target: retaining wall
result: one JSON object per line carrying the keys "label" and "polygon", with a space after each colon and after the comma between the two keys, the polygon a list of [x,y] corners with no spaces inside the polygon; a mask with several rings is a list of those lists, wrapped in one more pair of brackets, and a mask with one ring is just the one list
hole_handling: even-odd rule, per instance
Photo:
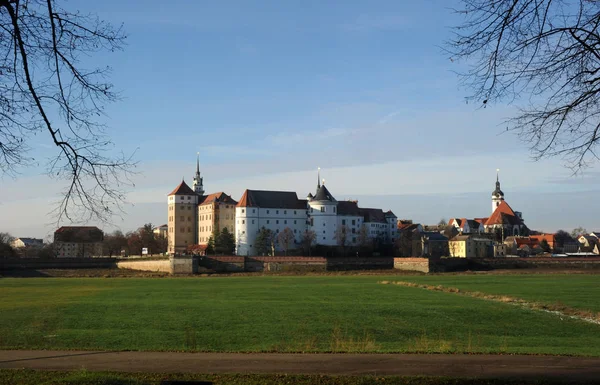
{"label": "retaining wall", "polygon": [[411,271],[418,271],[426,273],[430,272],[429,260],[426,258],[394,258],[393,262],[394,266],[394,269],[404,270]]}
{"label": "retaining wall", "polygon": [[535,268],[560,269],[600,269],[600,257],[535,257],[519,258],[505,257],[503,258],[488,258],[479,260],[473,259],[469,260],[469,268],[473,270],[484,269],[512,269]]}
{"label": "retaining wall", "polygon": [[50,259],[30,258],[12,258],[8,259],[0,259],[0,270],[19,269],[62,269],[93,268],[114,268],[118,260],[114,258],[54,258]]}
{"label": "retaining wall", "polygon": [[160,272],[171,273],[171,264],[169,259],[161,259],[159,260],[119,260],[116,264],[119,269],[128,269],[145,271],[156,272]]}

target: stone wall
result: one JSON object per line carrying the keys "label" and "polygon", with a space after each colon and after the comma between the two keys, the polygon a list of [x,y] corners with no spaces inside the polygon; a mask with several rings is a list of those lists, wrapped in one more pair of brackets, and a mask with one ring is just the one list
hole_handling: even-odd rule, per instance
{"label": "stone wall", "polygon": [[506,257],[502,258],[488,258],[479,260],[473,259],[469,261],[469,268],[473,270],[506,269],[540,268],[557,269],[600,269],[600,257],[529,257],[523,258]]}
{"label": "stone wall", "polygon": [[463,258],[439,258],[435,259],[433,258],[429,260],[429,272],[433,272],[437,273],[442,272],[446,272],[465,271],[469,269],[470,264],[469,259]]}
{"label": "stone wall", "polygon": [[379,270],[394,269],[394,257],[376,257],[364,258],[348,257],[346,258],[327,258],[327,270],[339,271],[352,270]]}
{"label": "stone wall", "polygon": [[118,260],[114,258],[55,258],[51,259],[33,258],[11,258],[9,259],[0,259],[0,270],[19,269],[57,269],[98,268],[114,268]]}
{"label": "stone wall", "polygon": [[119,269],[127,269],[145,271],[156,272],[160,272],[171,273],[171,265],[169,259],[151,260],[145,260],[141,259],[139,260],[119,260],[116,264]]}
{"label": "stone wall", "polygon": [[430,268],[429,259],[425,258],[394,258],[393,262],[394,264],[394,269],[404,270],[409,271],[418,271],[426,273],[430,273]]}
{"label": "stone wall", "polygon": [[246,258],[246,271],[258,271],[281,272],[310,272],[327,271],[327,259],[320,257],[305,257],[301,256],[279,257],[254,257]]}
{"label": "stone wall", "polygon": [[218,272],[241,272],[245,271],[245,257],[241,256],[203,256],[198,258],[198,263],[199,267],[200,267]]}
{"label": "stone wall", "polygon": [[193,274],[198,272],[198,262],[197,258],[190,256],[180,256],[176,257],[171,257],[169,260],[170,269],[170,273],[175,275],[184,274]]}
{"label": "stone wall", "polygon": [[252,257],[230,256],[204,256],[199,259],[199,266],[205,268],[218,272],[261,272],[265,271],[276,272],[315,272],[324,271],[386,269],[392,269],[394,265],[393,258],[389,257],[369,258],[335,258],[292,256],[280,256],[270,257],[260,256]]}

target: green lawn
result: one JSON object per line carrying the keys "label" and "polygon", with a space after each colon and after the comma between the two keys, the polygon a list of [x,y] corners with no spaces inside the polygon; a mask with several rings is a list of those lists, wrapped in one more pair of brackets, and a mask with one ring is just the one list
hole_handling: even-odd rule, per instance
{"label": "green lawn", "polygon": [[[564,382],[533,379],[528,380],[461,379],[456,379],[437,377],[406,377],[384,376],[349,376],[256,374],[178,374],[134,373],[88,372],[83,371],[75,372],[16,370],[0,369],[0,384],[36,385],[158,385],[166,381],[205,381],[217,385],[279,385],[283,384],[306,385],[366,385],[370,384],[405,385],[540,385],[548,384],[557,385]],[[569,380],[563,383],[573,384]]]}
{"label": "green lawn", "polygon": [[398,280],[433,285],[440,285],[472,291],[478,291],[491,294],[512,296],[535,302],[548,303],[560,303],[575,308],[600,312],[600,275],[594,274],[587,275],[581,274],[533,274],[511,275],[489,275],[450,275],[418,276],[404,277]]}
{"label": "green lawn", "polygon": [[[253,276],[237,277],[160,279],[144,278],[84,278],[56,279],[52,278],[0,279],[0,348],[146,350],[249,351],[301,351],[314,352],[337,351],[400,352],[495,352],[600,356],[600,326],[495,302],[421,289],[378,284],[380,280],[414,280],[415,276]],[[571,280],[588,280],[590,276],[572,275]],[[592,298],[596,307],[600,298]],[[494,280],[503,277],[487,276]],[[546,276],[551,280],[557,276]]]}

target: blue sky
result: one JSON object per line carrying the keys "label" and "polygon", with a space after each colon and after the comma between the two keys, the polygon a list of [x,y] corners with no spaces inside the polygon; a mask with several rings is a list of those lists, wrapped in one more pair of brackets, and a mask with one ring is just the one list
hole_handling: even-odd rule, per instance
{"label": "blue sky", "polygon": [[[526,144],[506,132],[502,122],[513,113],[513,106],[495,105],[482,109],[464,102],[469,90],[461,89],[455,73],[462,65],[449,60],[440,47],[450,35],[450,26],[460,22],[451,10],[452,1],[259,1],[98,1],[70,0],[65,7],[93,12],[115,24],[123,23],[128,37],[125,51],[94,56],[89,63],[112,65],[112,80],[124,99],[107,107],[108,133],[121,150],[136,153],[140,174],[134,177],[135,187],[128,195],[127,214],[104,229],[132,230],[147,222],[166,223],[166,194],[184,178],[191,182],[198,150],[207,191],[224,191],[238,199],[245,188],[292,190],[303,196],[314,189],[317,165],[321,167],[330,190],[338,199],[359,198],[359,205],[392,209],[398,216],[435,224],[440,218],[489,216],[496,167],[501,169],[502,184],[508,203],[523,213],[529,227],[544,230],[579,227],[599,228],[600,208],[594,204],[600,191],[598,166],[572,178],[559,159],[531,162]],[[43,175],[43,167],[23,170],[18,179],[0,179],[0,229],[16,236],[46,236],[55,228],[52,218],[47,215],[61,185]],[[33,148],[38,155],[48,154],[43,141],[36,137]]]}

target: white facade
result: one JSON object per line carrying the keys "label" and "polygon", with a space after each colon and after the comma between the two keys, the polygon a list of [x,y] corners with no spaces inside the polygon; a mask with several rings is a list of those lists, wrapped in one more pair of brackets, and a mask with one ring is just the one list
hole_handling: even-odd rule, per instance
{"label": "white facade", "polygon": [[311,200],[309,203],[309,213],[310,229],[316,233],[316,243],[321,245],[334,246],[338,244],[336,236],[338,219],[337,212],[337,202],[325,201],[319,201]]}
{"label": "white facade", "polygon": [[[256,255],[256,238],[262,228],[269,229],[276,235],[288,227],[293,231],[295,239],[291,248],[300,248],[304,231],[309,230],[315,232],[315,245],[334,246],[339,245],[338,234],[343,225],[347,228],[346,245],[357,245],[360,240],[359,236],[362,226],[366,227],[368,237],[373,239],[378,238],[385,242],[394,242],[397,232],[397,217],[390,212],[384,214],[382,210],[376,209],[359,209],[356,201],[346,202],[337,202],[324,186],[319,184],[315,196],[309,195],[307,200],[299,200],[294,192],[246,190],[236,208],[236,254],[246,256]],[[344,206],[344,212],[340,213],[338,208]],[[371,223],[364,221],[368,218],[372,219]],[[276,249],[280,249],[276,242]]]}
{"label": "white facade", "polygon": [[347,237],[347,241],[348,245],[354,246],[358,244],[360,239],[359,235],[361,227],[363,224],[364,217],[356,215],[337,215],[337,228],[339,229],[345,226],[349,233]]}
{"label": "white facade", "polygon": [[307,228],[307,210],[298,208],[273,208],[251,207],[236,207],[236,254],[246,256],[255,255],[255,244],[256,238],[261,228],[265,228],[271,230],[274,234],[278,234],[286,228],[290,228],[293,232],[295,237],[295,244],[300,244],[302,235]]}

